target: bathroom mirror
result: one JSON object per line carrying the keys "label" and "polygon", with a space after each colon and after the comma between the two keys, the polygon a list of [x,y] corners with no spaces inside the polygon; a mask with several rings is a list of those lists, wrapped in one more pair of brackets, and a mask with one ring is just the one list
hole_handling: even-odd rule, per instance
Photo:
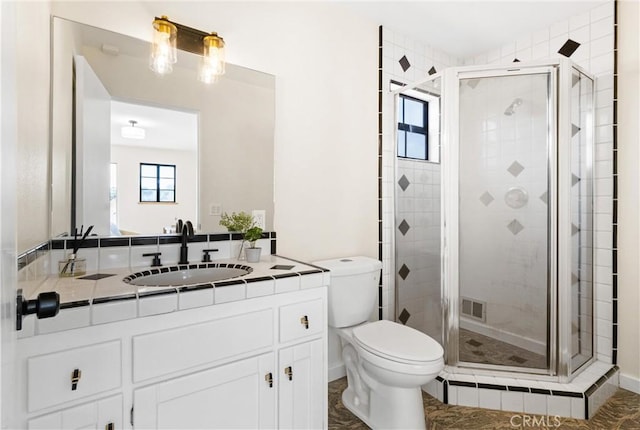
{"label": "bathroom mirror", "polygon": [[[273,148],[275,109],[275,76],[227,63],[226,72],[216,83],[208,85],[197,80],[200,56],[180,50],[171,74],[160,77],[148,68],[150,43],[135,38],[55,17],[52,23],[51,233],[53,237],[70,233],[75,227],[94,225],[94,232],[100,235],[139,234],[161,235],[179,219],[191,219],[201,232],[227,231],[219,224],[220,212],[265,210],[267,231],[273,228]],[[126,132],[144,133],[144,139],[126,138]]]}

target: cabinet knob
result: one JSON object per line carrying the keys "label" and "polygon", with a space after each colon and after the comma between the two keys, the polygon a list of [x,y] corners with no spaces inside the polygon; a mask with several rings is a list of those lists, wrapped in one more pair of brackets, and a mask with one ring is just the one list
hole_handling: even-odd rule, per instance
{"label": "cabinet knob", "polygon": [[265,380],[268,384],[269,388],[272,388],[273,386],[273,376],[271,372],[270,372],[265,375]]}
{"label": "cabinet knob", "polygon": [[309,322],[308,317],[309,316],[305,315],[300,319],[300,323],[305,326],[305,329],[309,329]]}
{"label": "cabinet knob", "polygon": [[292,379],[292,368],[293,367],[289,366],[284,369],[285,376],[286,375],[291,382]]}
{"label": "cabinet knob", "polygon": [[75,391],[77,388],[78,382],[80,381],[81,377],[81,371],[78,369],[74,369],[74,372],[73,370],[71,378],[72,386],[72,391]]}
{"label": "cabinet knob", "polygon": [[105,430],[114,430],[115,428],[114,423],[111,422],[109,423],[105,426]]}

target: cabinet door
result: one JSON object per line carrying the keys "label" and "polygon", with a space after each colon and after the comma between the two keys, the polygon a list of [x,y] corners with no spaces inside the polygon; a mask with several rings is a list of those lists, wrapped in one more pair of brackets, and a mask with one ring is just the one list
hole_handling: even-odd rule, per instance
{"label": "cabinet door", "polygon": [[53,413],[29,420],[28,425],[29,430],[55,429],[82,430],[94,429],[101,430],[115,430],[123,428],[122,417],[123,408],[122,401],[122,396],[118,395],[105,399]]}
{"label": "cabinet door", "polygon": [[323,365],[324,361],[322,343],[320,339],[280,350],[279,359],[279,429],[313,429],[324,428],[325,406],[324,398],[325,388],[323,381]]}
{"label": "cabinet door", "polygon": [[136,429],[146,428],[169,429],[222,429],[237,428],[258,429],[275,427],[275,384],[268,381],[266,376],[274,372],[274,354],[270,353],[218,367],[135,390],[134,395],[134,425]]}

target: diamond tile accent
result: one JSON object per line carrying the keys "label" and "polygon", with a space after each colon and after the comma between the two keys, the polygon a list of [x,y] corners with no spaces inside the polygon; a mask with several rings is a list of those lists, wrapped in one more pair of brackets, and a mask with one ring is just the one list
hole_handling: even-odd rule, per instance
{"label": "diamond tile accent", "polygon": [[399,185],[404,192],[410,184],[409,180],[407,179],[405,175],[402,175],[402,176],[398,182]]}
{"label": "diamond tile accent", "polygon": [[430,75],[434,75],[433,74],[437,73],[437,72],[434,66],[433,66],[428,70],[428,74]]}
{"label": "diamond tile accent", "polygon": [[476,339],[470,339],[466,341],[466,343],[474,347],[478,347],[482,345],[483,345],[483,343],[475,340]]}
{"label": "diamond tile accent", "polygon": [[557,52],[564,56],[569,57],[575,52],[580,45],[581,44],[569,38]]}
{"label": "diamond tile accent", "polygon": [[480,79],[468,79],[467,82],[468,86],[474,89],[476,88],[480,81]]}
{"label": "diamond tile accent", "polygon": [[548,192],[545,191],[542,195],[538,196],[540,197],[538,198],[546,204],[548,204]]}
{"label": "diamond tile accent", "polygon": [[579,232],[581,230],[576,225],[572,223],[571,229],[572,235],[573,236]]}
{"label": "diamond tile accent", "polygon": [[574,174],[572,174],[572,186],[575,186],[580,180],[580,178]]}
{"label": "diamond tile accent", "polygon": [[398,273],[403,280],[407,280],[406,279],[410,272],[410,269],[404,264],[403,264]]}
{"label": "diamond tile accent", "polygon": [[405,309],[407,308],[403,308],[398,318],[401,323],[406,325],[406,323],[410,317],[410,313]]}
{"label": "diamond tile accent", "polygon": [[507,227],[512,233],[512,234],[516,235],[524,229],[524,226],[519,222],[515,219],[514,218],[507,226]]}
{"label": "diamond tile accent", "polygon": [[515,177],[517,177],[524,169],[524,168],[521,164],[516,161],[515,161],[506,169]]}
{"label": "diamond tile accent", "polygon": [[409,61],[406,56],[403,56],[399,61],[400,64],[404,72],[406,72],[411,66],[410,62]]}
{"label": "diamond tile accent", "polygon": [[519,62],[521,61],[517,58],[514,58],[513,63]]}
{"label": "diamond tile accent", "polygon": [[572,124],[572,137],[574,137],[577,133],[581,131],[581,128],[577,126],[574,124]]}
{"label": "diamond tile accent", "polygon": [[508,359],[512,361],[516,362],[520,364],[524,363],[528,360],[518,356],[514,355],[513,355],[508,358]]}
{"label": "diamond tile accent", "polygon": [[403,236],[406,235],[406,234],[410,228],[410,226],[405,219],[400,224],[398,228],[403,235]]}
{"label": "diamond tile accent", "polygon": [[484,192],[479,198],[482,203],[486,206],[488,206],[493,200],[494,202],[494,197],[488,192]]}

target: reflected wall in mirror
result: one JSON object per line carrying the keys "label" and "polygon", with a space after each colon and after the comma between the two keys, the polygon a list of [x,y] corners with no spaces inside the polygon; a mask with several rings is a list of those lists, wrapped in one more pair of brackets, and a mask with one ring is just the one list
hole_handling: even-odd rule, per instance
{"label": "reflected wall in mirror", "polygon": [[[261,209],[266,211],[267,230],[273,230],[273,144],[275,109],[275,77],[228,63],[225,75],[211,86],[197,80],[198,56],[181,50],[172,74],[160,77],[148,68],[149,42],[59,18],[53,18],[52,112],[51,231],[54,238],[83,225],[95,225],[95,232],[100,235],[139,234],[162,234],[179,219],[192,219],[202,232],[225,231],[218,225],[220,209],[228,212]],[[135,129],[144,130],[144,139],[123,138],[123,127],[131,127],[131,120]],[[153,166],[157,166],[155,175],[151,174]]]}

